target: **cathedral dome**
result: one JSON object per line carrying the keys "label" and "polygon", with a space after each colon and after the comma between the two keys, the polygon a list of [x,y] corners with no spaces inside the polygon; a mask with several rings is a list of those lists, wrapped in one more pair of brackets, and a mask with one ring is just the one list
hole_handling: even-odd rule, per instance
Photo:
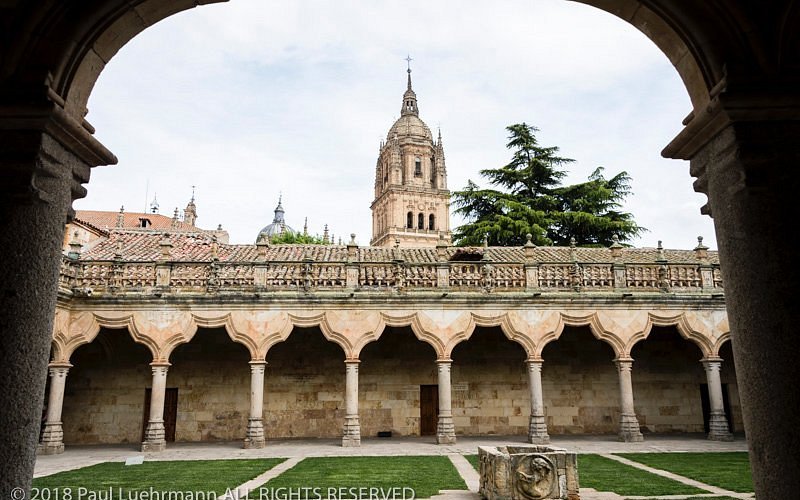
{"label": "cathedral dome", "polygon": [[264,239],[268,241],[273,237],[285,233],[296,233],[296,231],[287,225],[286,225],[284,216],[285,212],[282,206],[282,198],[279,198],[279,202],[274,212],[274,218],[272,223],[262,228],[257,237],[256,241],[258,242]]}
{"label": "cathedral dome", "polygon": [[429,141],[433,140],[432,134],[428,126],[417,116],[413,114],[407,114],[400,117],[392,126],[387,136],[387,142],[392,141],[395,137],[400,138],[409,137],[428,140]]}

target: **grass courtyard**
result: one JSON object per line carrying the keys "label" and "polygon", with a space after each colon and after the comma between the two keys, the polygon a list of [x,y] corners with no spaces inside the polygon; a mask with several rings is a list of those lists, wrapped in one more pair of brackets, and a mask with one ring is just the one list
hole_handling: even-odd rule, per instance
{"label": "grass courtyard", "polygon": [[[362,456],[358,457],[318,457],[306,458],[255,488],[249,498],[259,500],[281,500],[280,495],[297,500],[359,498],[427,498],[443,490],[467,490],[466,485],[448,456]],[[84,491],[84,500],[125,500],[138,498],[134,492],[153,490],[163,492],[205,492],[204,500],[214,500],[230,489],[258,477],[284,461],[280,458],[258,459],[175,461],[149,461],[139,465],[127,466],[118,462],[108,462],[35,479],[32,486],[40,492],[72,490],[72,499],[78,498],[75,492]],[[685,498],[711,498],[722,500],[730,498],[723,495],[711,496],[709,491],[684,484],[599,455],[581,453],[578,458],[580,487],[615,493],[624,497],[646,497],[654,499],[671,495],[681,495]],[[728,490],[745,493],[753,491],[746,453],[632,453],[618,455],[630,460]],[[467,460],[478,470],[478,455],[466,455]],[[62,500],[63,494],[56,497],[39,494],[38,500]],[[200,497],[193,497],[174,500],[196,500]],[[296,491],[296,497],[285,496]],[[109,491],[113,491],[110,497],[104,496]]]}

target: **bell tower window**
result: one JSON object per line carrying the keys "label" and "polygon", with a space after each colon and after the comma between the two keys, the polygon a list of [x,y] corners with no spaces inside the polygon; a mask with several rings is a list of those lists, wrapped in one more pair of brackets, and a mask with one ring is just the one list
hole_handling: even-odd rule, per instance
{"label": "bell tower window", "polygon": [[418,156],[415,159],[415,168],[414,173],[415,177],[421,177],[422,175],[421,160]]}
{"label": "bell tower window", "polygon": [[418,229],[420,230],[424,230],[424,216],[421,212],[419,215],[418,213]]}
{"label": "bell tower window", "polygon": [[413,214],[412,212],[408,212],[407,215],[407,222],[406,226],[408,229],[412,229],[413,227]]}
{"label": "bell tower window", "polygon": [[430,230],[434,230],[435,228],[435,218],[434,214],[430,214],[429,217],[429,225],[428,229]]}

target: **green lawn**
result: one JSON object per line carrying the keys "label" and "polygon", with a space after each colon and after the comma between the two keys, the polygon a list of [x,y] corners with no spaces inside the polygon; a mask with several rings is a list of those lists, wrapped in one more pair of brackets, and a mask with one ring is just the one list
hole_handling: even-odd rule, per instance
{"label": "green lawn", "polygon": [[[262,486],[263,490],[256,489],[254,494],[265,494],[272,498],[269,488],[285,488],[295,491],[300,488],[320,488],[307,494],[314,499],[318,494],[325,498],[329,495],[329,488],[336,490],[330,495],[342,498],[370,497],[369,490],[356,490],[360,488],[383,488],[385,492],[392,488],[413,488],[415,498],[427,498],[445,489],[467,489],[466,485],[450,461],[446,456],[391,456],[389,457],[326,457],[306,458],[289,470]],[[339,488],[354,489],[340,492]],[[412,497],[407,489],[406,498]],[[394,497],[398,498],[403,493],[396,493]]]}
{"label": "green lawn", "polygon": [[[126,466],[120,462],[108,462],[38,478],[33,480],[33,488],[41,490],[47,489],[51,490],[50,498],[66,498],[64,494],[69,490],[74,500],[80,492],[102,491],[106,492],[113,487],[112,498],[119,498],[120,487],[123,495],[127,499],[127,492],[153,489],[157,491],[206,492],[224,493],[228,488],[233,488],[257,476],[284,461],[284,458],[271,459],[223,460],[171,461],[147,461],[143,464]],[[54,487],[61,493],[58,497],[53,496]]]}
{"label": "green lawn", "polygon": [[479,471],[479,455],[475,454],[476,455],[465,455],[465,457],[474,468]]}
{"label": "green lawn", "polygon": [[620,495],[645,496],[689,494],[701,494],[709,492],[679,483],[615,461],[598,455],[590,454],[580,454],[578,458],[578,471],[580,487],[594,488],[599,491],[605,491],[614,492]]}
{"label": "green lawn", "polygon": [[664,470],[711,485],[737,492],[750,492],[754,490],[747,452],[720,452],[712,453],[620,453],[616,455],[653,467]]}

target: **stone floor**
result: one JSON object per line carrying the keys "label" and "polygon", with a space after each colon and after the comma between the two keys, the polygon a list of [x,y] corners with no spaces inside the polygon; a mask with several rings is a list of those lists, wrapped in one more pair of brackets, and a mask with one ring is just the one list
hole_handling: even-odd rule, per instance
{"label": "stone floor", "polygon": [[[474,470],[466,470],[456,457],[465,454],[476,454],[478,446],[487,445],[493,446],[524,442],[524,436],[460,437],[455,445],[436,445],[431,437],[375,438],[364,438],[360,448],[342,448],[339,440],[319,439],[272,440],[262,449],[242,449],[241,442],[169,443],[166,451],[155,453],[141,453],[136,444],[122,445],[76,446],[67,445],[64,454],[37,457],[34,476],[38,477],[108,461],[123,461],[129,457],[144,455],[146,460],[177,460],[276,457],[297,458],[316,456],[377,456],[400,455],[449,455],[457,467],[461,464],[460,472],[472,492],[443,492],[435,498],[477,498]],[[644,442],[632,443],[617,442],[614,436],[552,436],[552,445],[580,453],[604,454],[626,452],[694,452],[747,451],[747,442],[739,435],[733,442],[721,442],[709,441],[701,434],[647,435]],[[583,489],[581,497],[587,500],[621,498],[613,494],[597,493]]]}

